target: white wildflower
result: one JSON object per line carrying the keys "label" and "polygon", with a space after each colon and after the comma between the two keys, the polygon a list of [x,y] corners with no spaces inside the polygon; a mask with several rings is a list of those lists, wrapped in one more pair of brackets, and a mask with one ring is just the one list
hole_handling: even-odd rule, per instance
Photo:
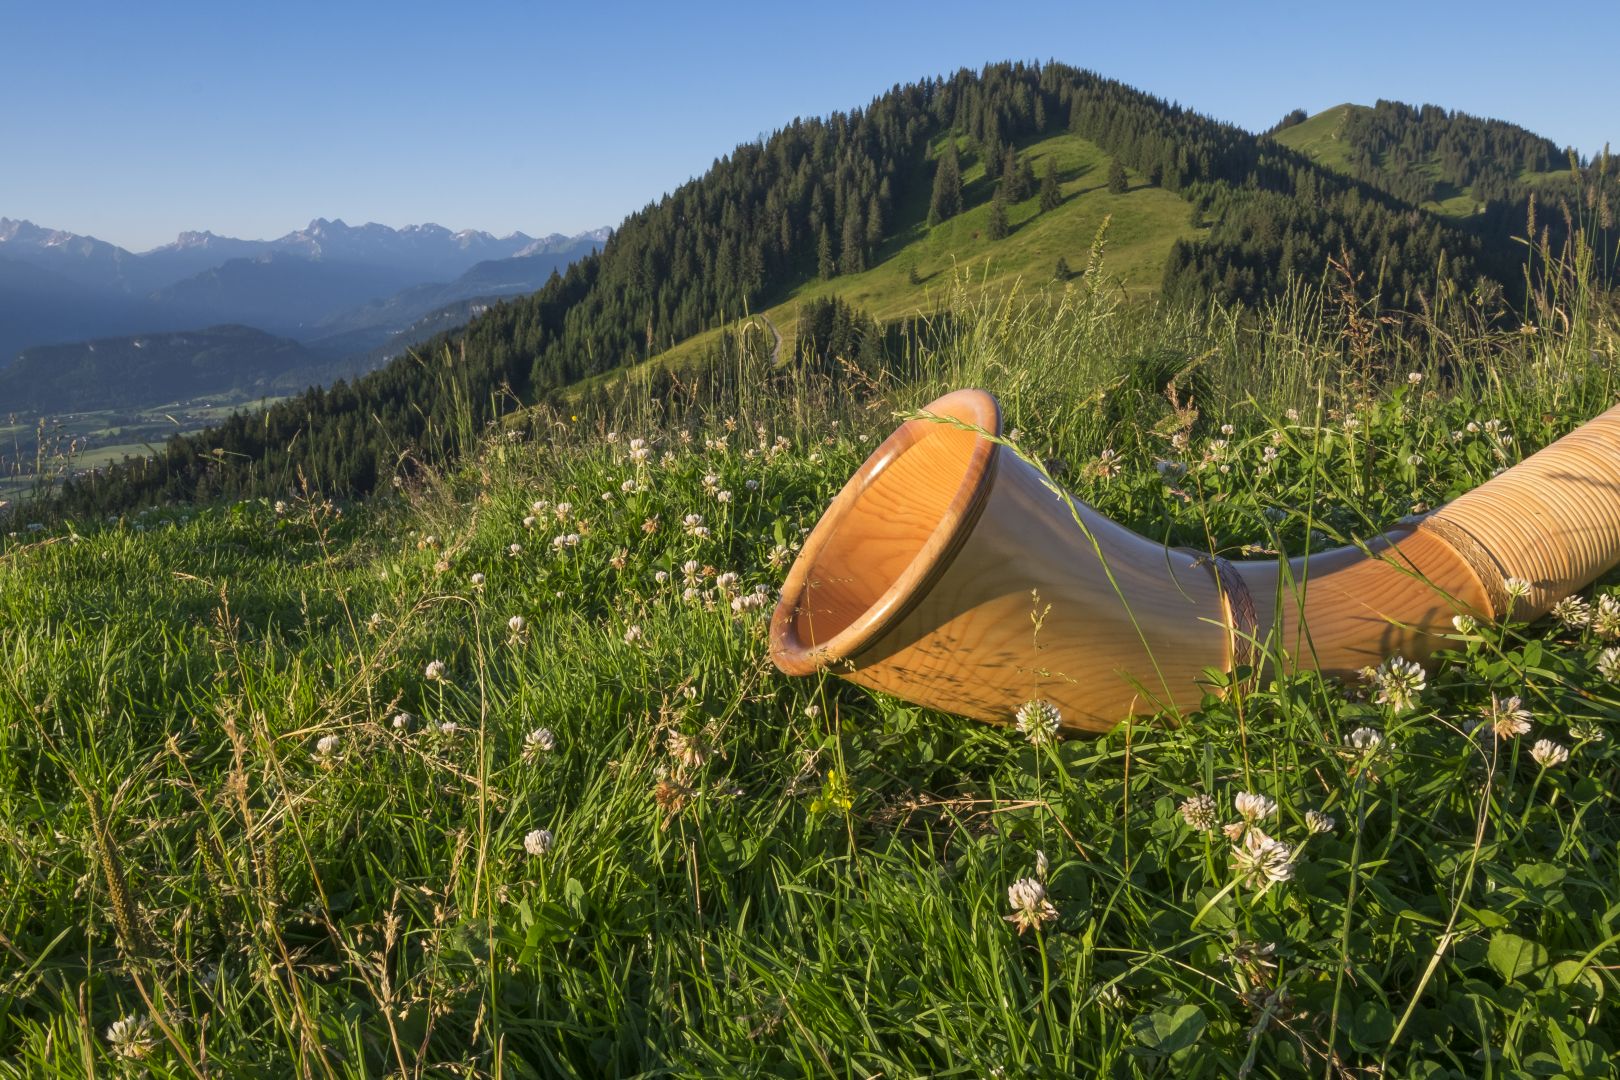
{"label": "white wildflower", "polygon": [[1583,598],[1577,595],[1570,595],[1558,601],[1551,610],[1551,614],[1565,627],[1571,629],[1583,629],[1590,624],[1592,616],[1590,604]]}
{"label": "white wildflower", "polygon": [[1277,804],[1274,800],[1262,794],[1241,792],[1235,797],[1234,806],[1239,815],[1246,821],[1251,823],[1263,820],[1276,812]]}
{"label": "white wildflower", "polygon": [[1521,698],[1514,696],[1499,698],[1493,692],[1490,704],[1480,710],[1497,738],[1508,739],[1530,732],[1532,725],[1530,712],[1522,708]]}
{"label": "white wildflower", "polygon": [[1004,917],[1006,921],[1013,923],[1021,934],[1027,929],[1039,927],[1042,923],[1055,920],[1058,916],[1058,911],[1047,898],[1045,887],[1038,879],[1031,877],[1016,880],[1008,889],[1008,902],[1013,910],[1011,914]]}
{"label": "white wildflower", "polygon": [[1031,743],[1037,745],[1043,744],[1053,738],[1061,726],[1061,715],[1056,706],[1049,702],[1041,700],[1032,700],[1021,706],[1015,714],[1015,722],[1017,729]]}
{"label": "white wildflower", "polygon": [[515,558],[521,555],[523,550],[521,545],[517,543],[511,543],[508,548],[508,556]]}
{"label": "white wildflower", "polygon": [[1604,648],[1597,657],[1595,666],[1599,674],[1611,682],[1620,681],[1620,648]]}
{"label": "white wildflower", "polygon": [[1569,752],[1564,746],[1547,739],[1539,739],[1531,749],[1531,757],[1544,768],[1552,768],[1563,764],[1568,760]]}
{"label": "white wildflower", "polygon": [[1345,737],[1346,745],[1366,756],[1371,756],[1379,751],[1385,741],[1379,731],[1370,727],[1362,727],[1353,731]]}
{"label": "white wildflower", "polygon": [[1232,850],[1231,856],[1233,868],[1243,882],[1251,887],[1266,888],[1272,884],[1289,880],[1293,876],[1294,858],[1292,849],[1285,843],[1270,837],[1257,827],[1251,826]]}
{"label": "white wildflower", "polygon": [[634,644],[643,639],[643,633],[640,625],[630,625],[625,631],[623,636],[624,640],[627,644]]}
{"label": "white wildflower", "polygon": [[480,589],[486,584],[486,576],[481,572],[476,572],[471,575],[470,582],[475,589]]}
{"label": "white wildflower", "polygon": [[1600,742],[1605,740],[1607,736],[1605,730],[1597,724],[1592,722],[1573,722],[1568,725],[1568,733],[1571,739],[1577,742]]}
{"label": "white wildflower", "polygon": [[1388,659],[1373,673],[1373,680],[1379,689],[1375,699],[1378,703],[1388,705],[1397,712],[1413,708],[1426,685],[1426,676],[1421,666],[1396,654]]}
{"label": "white wildflower", "polygon": [[414,717],[408,712],[401,711],[393,716],[391,722],[392,727],[397,731],[408,731],[414,722]]}
{"label": "white wildflower", "polygon": [[524,739],[524,758],[531,758],[542,753],[548,753],[554,750],[556,745],[556,739],[552,730],[546,727],[541,727],[528,732]]}
{"label": "white wildflower", "polygon": [[340,744],[340,736],[334,733],[329,733],[318,739],[314,750],[318,759],[329,759],[335,755]]}
{"label": "white wildflower", "polygon": [[1507,577],[1502,581],[1503,589],[1511,599],[1521,599],[1529,595],[1532,590],[1532,586],[1530,582],[1524,579],[1515,577]]}
{"label": "white wildflower", "polygon": [[1317,834],[1331,832],[1334,828],[1336,823],[1333,817],[1313,809],[1306,812],[1305,819],[1307,830],[1312,834]]}
{"label": "white wildflower", "polygon": [[1455,629],[1461,634],[1468,636],[1472,636],[1478,632],[1478,621],[1474,616],[1467,614],[1460,614],[1453,617],[1451,621]]}
{"label": "white wildflower", "polygon": [[545,855],[552,849],[554,841],[552,833],[548,830],[543,828],[537,828],[527,833],[524,838],[523,845],[527,853],[535,858]]}
{"label": "white wildflower", "polygon": [[157,1046],[152,1022],[148,1017],[131,1014],[118,1019],[106,1029],[105,1036],[115,1056],[133,1060],[143,1058]]}
{"label": "white wildflower", "polygon": [[441,661],[436,659],[430,661],[426,666],[424,673],[426,679],[430,681],[437,681],[445,679],[446,665]]}
{"label": "white wildflower", "polygon": [[1592,611],[1590,622],[1591,629],[1596,635],[1606,641],[1620,640],[1620,598],[1606,594],[1597,599],[1596,604]]}
{"label": "white wildflower", "polygon": [[1217,820],[1217,805],[1213,797],[1207,794],[1196,794],[1185,799],[1178,805],[1179,813],[1187,825],[1199,831],[1208,833],[1214,831]]}

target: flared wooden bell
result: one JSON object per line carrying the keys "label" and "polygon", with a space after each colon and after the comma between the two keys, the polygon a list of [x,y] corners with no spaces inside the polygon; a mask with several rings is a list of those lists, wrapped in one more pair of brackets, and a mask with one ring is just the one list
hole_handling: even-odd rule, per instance
{"label": "flared wooden bell", "polygon": [[1408,521],[1367,542],[1287,561],[1238,562],[1174,548],[1137,535],[1055,488],[1041,472],[999,442],[1000,407],[984,390],[963,390],[941,397],[895,431],[846,484],[808,538],[788,576],[771,624],[771,655],[783,672],[801,676],[824,670],[916,703],[993,722],[1007,723],[1025,701],[1050,701],[1071,729],[1105,732],[1128,716],[1188,711],[1209,691],[1209,671],[1252,673],[1275,666],[1347,676],[1396,654],[1421,661],[1454,638],[1453,616],[1534,618],[1620,561],[1620,407],[1421,521]]}

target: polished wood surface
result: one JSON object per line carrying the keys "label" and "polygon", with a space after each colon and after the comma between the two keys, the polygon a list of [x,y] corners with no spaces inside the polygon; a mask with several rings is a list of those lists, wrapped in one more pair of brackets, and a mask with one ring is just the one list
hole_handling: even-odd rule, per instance
{"label": "polished wood surface", "polygon": [[1506,611],[1507,578],[1532,581],[1532,595],[1515,601],[1514,618],[1532,618],[1620,561],[1620,407],[1422,521],[1399,526],[1366,543],[1291,560],[1230,564],[1147,540],[1061,493],[1019,456],[976,432],[999,434],[999,410],[989,393],[966,389],[940,399],[885,441],[835,499],[791,569],[772,622],[772,657],[790,675],[826,670],[914,702],[996,723],[1009,723],[1020,705],[1036,698],[1054,703],[1069,729],[1105,732],[1130,715],[1185,713],[1210,689],[1206,671],[1228,672],[1247,659],[1258,677],[1275,670],[1316,669],[1347,678],[1396,654],[1421,661],[1455,638],[1454,616],[1499,617]]}

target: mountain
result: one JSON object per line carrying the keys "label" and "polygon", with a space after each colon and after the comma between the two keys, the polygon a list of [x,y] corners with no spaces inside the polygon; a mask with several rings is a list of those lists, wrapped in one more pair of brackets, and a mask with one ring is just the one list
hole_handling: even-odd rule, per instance
{"label": "mountain", "polygon": [[233,259],[157,291],[152,298],[176,325],[196,325],[223,322],[241,323],[296,337],[311,336],[322,318],[412,285],[417,276],[408,269],[307,256],[274,250],[249,258]]}
{"label": "mountain", "polygon": [[554,237],[528,245],[530,253],[477,263],[449,284],[429,283],[412,286],[392,295],[324,317],[312,328],[311,347],[329,353],[334,351],[333,340],[363,341],[367,351],[416,323],[424,315],[467,300],[484,300],[536,291],[544,286],[553,273],[566,269],[568,264],[595,252],[602,244],[592,233],[576,237]]}
{"label": "mountain", "polygon": [[[416,286],[429,286],[420,301],[396,306],[380,319],[386,326],[366,348],[450,301],[540,286],[551,269],[600,245],[602,229],[570,237],[555,234],[539,240],[517,232],[501,238],[474,229],[455,232],[433,224],[392,229],[375,223],[356,227],[322,218],[272,241],[242,240],[203,231],[182,233],[174,242],[137,255],[97,239],[0,217],[0,281],[20,282],[0,293],[0,368],[27,346],[74,342],[101,335],[167,332],[203,325],[242,323],[297,337],[325,336],[354,326],[326,329],[318,324],[350,308],[387,302],[396,292]],[[518,259],[510,268],[480,270],[490,281],[447,288],[480,265]]]}
{"label": "mountain", "polygon": [[[1414,205],[1386,187],[1330,167],[1272,137],[1248,132],[1096,74],[1061,65],[998,64],[896,87],[862,108],[793,123],[718,159],[709,171],[626,218],[597,255],[580,260],[536,293],[495,305],[463,327],[418,344],[416,355],[453,358],[441,365],[402,359],[361,378],[305,394],[171,445],[167,453],[70,486],[67,497],[93,507],[204,494],[268,493],[299,473],[329,493],[362,493],[385,478],[378,465],[406,452],[430,461],[449,453],[468,412],[477,427],[532,402],[557,399],[567,387],[657,357],[708,331],[813,291],[854,296],[866,285],[910,284],[914,312],[926,302],[923,256],[942,261],[969,243],[985,253],[1056,254],[1083,271],[1085,249],[1073,252],[1081,208],[1111,222],[1107,243],[1132,247],[1141,269],[1158,262],[1157,287],[1174,300],[1255,304],[1281,294],[1298,278],[1319,279],[1335,259],[1350,265],[1367,300],[1387,310],[1416,310],[1454,292],[1511,299],[1523,288],[1524,249],[1508,230],[1467,226]],[[1611,170],[1583,167],[1580,179],[1598,202],[1620,198]],[[1028,196],[1036,161],[1054,166],[1056,191]],[[220,469],[202,456],[222,446],[234,464]]]}
{"label": "mountain", "polygon": [[25,350],[12,365],[0,371],[0,415],[82,412],[120,407],[133,400],[153,404],[228,394],[240,398],[298,389],[309,384],[295,379],[290,384],[277,381],[312,364],[315,357],[299,343],[243,326],[215,326],[204,330],[100,339],[68,345],[41,346]]}

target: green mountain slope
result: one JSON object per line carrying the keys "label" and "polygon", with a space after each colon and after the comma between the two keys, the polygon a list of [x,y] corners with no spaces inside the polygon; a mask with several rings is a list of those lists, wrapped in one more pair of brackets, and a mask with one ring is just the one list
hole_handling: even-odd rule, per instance
{"label": "green mountain slope", "polygon": [[1519,126],[1427,105],[1419,107],[1381,100],[1374,107],[1343,103],[1271,134],[1276,141],[1306,155],[1322,165],[1380,188],[1424,209],[1459,222],[1486,212],[1491,203],[1519,203],[1532,189],[1553,194],[1570,176],[1569,151]]}

